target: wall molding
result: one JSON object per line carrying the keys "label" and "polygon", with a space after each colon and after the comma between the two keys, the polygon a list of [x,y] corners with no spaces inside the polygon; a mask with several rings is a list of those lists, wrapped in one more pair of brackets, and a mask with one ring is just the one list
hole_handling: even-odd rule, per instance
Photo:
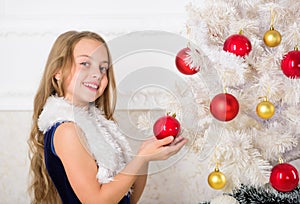
{"label": "wall molding", "polygon": [[[116,16],[106,15],[76,16],[77,15],[67,16],[43,17],[35,20],[33,17],[27,18],[23,18],[11,16],[0,21],[0,37],[9,37],[10,35],[27,36],[42,36],[49,35],[56,36],[60,33],[70,29],[85,30],[93,30],[108,36],[114,37],[135,31],[150,30],[159,30],[180,33],[185,29],[185,15],[181,13],[171,13],[167,14],[157,13],[144,15],[140,14],[120,15]],[[69,20],[71,19],[78,19],[76,20]]]}
{"label": "wall molding", "polygon": [[158,4],[150,1],[146,1],[133,0],[129,2],[119,1],[112,0],[112,1],[101,2],[97,0],[89,0],[85,2],[78,0],[68,0],[64,1],[56,0],[42,2],[38,0],[31,0],[30,4],[26,2],[13,0],[0,0],[0,36],[8,36],[12,34],[20,35],[55,35],[67,29],[91,29],[99,31],[104,34],[115,35],[134,31],[149,30],[160,30],[177,32],[185,28],[184,25],[187,15],[185,10],[188,0],[175,3],[170,0],[166,0]]}

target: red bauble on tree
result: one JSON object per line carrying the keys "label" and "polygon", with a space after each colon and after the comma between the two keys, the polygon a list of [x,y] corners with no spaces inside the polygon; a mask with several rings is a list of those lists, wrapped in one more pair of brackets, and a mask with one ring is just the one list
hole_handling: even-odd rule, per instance
{"label": "red bauble on tree", "polygon": [[289,192],[296,188],[298,184],[299,180],[299,177],[298,172],[296,168],[290,164],[286,163],[280,163],[273,167],[272,171],[271,169],[270,182],[273,188],[281,192]]}
{"label": "red bauble on tree", "polygon": [[237,100],[233,95],[226,93],[222,93],[217,95],[212,99],[212,100],[210,104],[210,111],[213,116],[217,119],[221,121],[229,121],[235,118],[239,111],[239,104]]}
{"label": "red bauble on tree", "polygon": [[177,137],[180,132],[180,122],[175,118],[177,114],[173,114],[171,117],[168,113],[166,116],[163,116],[157,119],[153,126],[153,132],[157,139],[162,139],[169,136]]}
{"label": "red bauble on tree", "polygon": [[196,67],[192,67],[186,63],[185,59],[188,57],[188,53],[190,50],[190,48],[186,47],[179,51],[176,56],[175,63],[178,70],[183,74],[187,75],[191,75],[196,74],[199,70],[200,69]]}
{"label": "red bauble on tree", "polygon": [[252,47],[251,43],[247,37],[241,34],[241,31],[240,34],[235,34],[228,37],[225,42],[223,48],[223,50],[234,54],[242,57],[248,54],[249,54],[252,49]]}
{"label": "red bauble on tree", "polygon": [[296,47],[294,51],[291,51],[286,54],[283,58],[281,62],[281,68],[283,72],[287,77],[292,78],[300,78],[300,52],[297,47]]}

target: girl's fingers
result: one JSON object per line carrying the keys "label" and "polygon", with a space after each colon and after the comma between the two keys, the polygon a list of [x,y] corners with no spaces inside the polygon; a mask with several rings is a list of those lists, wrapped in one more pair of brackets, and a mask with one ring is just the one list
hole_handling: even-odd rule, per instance
{"label": "girl's fingers", "polygon": [[180,142],[184,139],[185,139],[185,138],[181,136],[177,136],[171,144],[171,145],[175,145]]}
{"label": "girl's fingers", "polygon": [[158,145],[160,146],[164,146],[169,144],[173,142],[174,141],[174,137],[172,136],[168,136],[168,137],[158,140],[157,141]]}
{"label": "girl's fingers", "polygon": [[145,147],[145,146],[155,142],[157,140],[155,136],[153,136],[147,139],[142,143],[141,147]]}
{"label": "girl's fingers", "polygon": [[178,138],[178,140],[173,142],[172,145],[169,146],[169,151],[171,155],[175,154],[176,153],[186,144],[188,140],[187,139],[182,137],[183,138]]}
{"label": "girl's fingers", "polygon": [[154,160],[164,160],[175,154],[186,144],[187,140],[187,139],[181,136],[179,136],[175,138],[172,136],[168,136],[167,138],[161,139],[152,138],[144,142],[140,150],[140,155],[145,155],[149,156],[149,161]]}

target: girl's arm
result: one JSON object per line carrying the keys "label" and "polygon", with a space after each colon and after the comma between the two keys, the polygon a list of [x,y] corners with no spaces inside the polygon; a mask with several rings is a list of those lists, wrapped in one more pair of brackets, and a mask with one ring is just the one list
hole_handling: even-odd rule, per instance
{"label": "girl's arm", "polygon": [[133,192],[130,197],[130,203],[133,204],[137,204],[144,190],[144,188],[146,184],[147,178],[147,174],[143,175],[139,175],[135,181],[135,183],[133,185]]}
{"label": "girl's arm", "polygon": [[[146,174],[142,175],[139,175],[136,180],[133,186],[133,193],[130,198],[131,204],[137,204],[144,190],[144,188],[146,184],[147,178],[147,174]],[[177,143],[180,143],[184,138],[180,136],[176,138],[175,138],[171,145],[177,145]],[[148,143],[150,143],[156,140],[154,136],[151,140],[143,144],[144,145]],[[147,170],[146,170],[146,173],[149,171]],[[142,148],[144,147],[143,145]],[[148,169],[148,165],[147,168]]]}
{"label": "girl's arm", "polygon": [[97,171],[97,167],[94,159],[87,151],[81,143],[79,138],[79,134],[82,134],[80,129],[72,122],[68,122],[60,125],[57,129],[54,135],[54,147],[57,154],[61,160],[65,169],[69,181],[76,195],[83,204],[102,203],[111,204],[118,203],[128,191],[131,186],[137,181],[138,175],[142,175],[147,173],[149,160],[162,160],[168,158],[180,150],[187,140],[183,140],[179,143],[173,146],[164,146],[172,141],[174,137],[169,137],[162,140],[153,140],[145,142],[141,147],[138,154],[133,159],[122,171],[114,177],[114,181],[106,184],[99,185],[96,177]]}

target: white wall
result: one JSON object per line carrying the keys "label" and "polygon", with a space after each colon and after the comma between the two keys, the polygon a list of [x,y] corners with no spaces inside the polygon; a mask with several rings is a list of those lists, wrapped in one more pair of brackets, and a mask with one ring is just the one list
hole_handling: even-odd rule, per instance
{"label": "white wall", "polygon": [[[8,110],[25,110],[32,109],[32,98],[40,79],[43,67],[45,63],[46,57],[53,42],[59,34],[68,30],[93,30],[104,36],[108,41],[127,33],[135,31],[150,30],[162,30],[177,33],[185,29],[184,25],[186,16],[185,11],[185,6],[188,2],[187,0],[175,2],[170,0],[164,1],[140,1],[136,0],[126,1],[100,1],[96,0],[84,1],[74,0],[63,1],[57,0],[47,1],[31,0],[27,1],[15,0],[0,0],[0,54],[2,61],[1,68],[3,76],[0,82],[0,109]],[[21,101],[21,104],[16,104],[16,100]]]}
{"label": "white wall", "polygon": [[[0,99],[0,137],[0,177],[1,181],[0,190],[1,203],[7,204],[14,203],[28,203],[29,199],[26,192],[28,177],[28,169],[29,163],[27,153],[27,140],[31,123],[32,105],[33,97],[37,88],[50,47],[57,36],[61,33],[68,30],[89,30],[96,31],[110,41],[133,31],[154,30],[171,32],[180,36],[185,30],[185,22],[186,18],[185,7],[189,0],[175,1],[168,0],[160,1],[141,1],[137,0],[121,1],[106,1],[92,0],[88,1],[74,0],[63,1],[59,0],[46,1],[34,0],[23,1],[19,0],[0,0],[0,56],[1,62]],[[208,188],[206,181],[208,169],[199,162],[196,155],[185,150],[184,156],[165,169],[149,176],[148,183],[140,203],[197,203],[201,200],[209,199],[210,195],[219,193]],[[174,70],[174,53],[156,61],[160,63],[154,65]],[[126,68],[116,72],[117,79],[121,80],[125,73],[130,73],[135,66],[126,66]],[[118,116],[121,121],[126,121],[126,106],[119,105]],[[143,110],[130,111],[134,116],[132,120],[136,120]],[[132,64],[136,65],[133,58],[127,58]],[[124,66],[124,61],[119,63],[119,67]],[[182,45],[178,44],[178,49]]]}

